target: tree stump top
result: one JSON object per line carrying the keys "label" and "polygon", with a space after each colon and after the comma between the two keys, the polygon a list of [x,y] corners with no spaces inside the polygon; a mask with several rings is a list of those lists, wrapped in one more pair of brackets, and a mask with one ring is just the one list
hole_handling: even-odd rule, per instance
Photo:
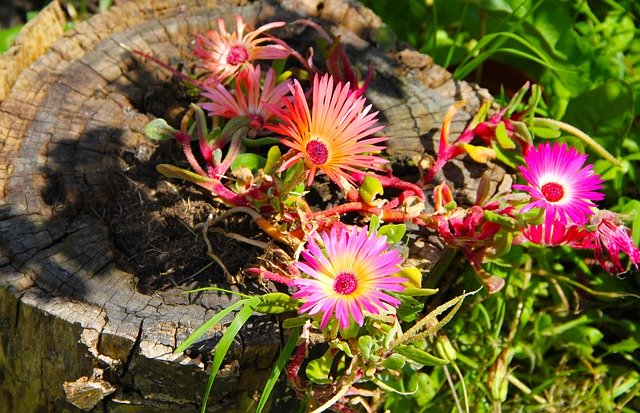
{"label": "tree stump top", "polygon": [[[149,214],[136,217],[148,227],[139,237],[159,237],[168,221],[156,217],[166,208],[177,211],[189,193],[157,176],[154,182],[136,180],[135,172],[174,150],[151,143],[142,133],[144,125],[156,116],[177,118],[186,105],[178,84],[168,73],[129,52],[137,48],[173,65],[189,61],[193,34],[214,28],[218,16],[231,23],[235,13],[254,26],[273,20],[317,19],[342,37],[348,51],[364,69],[373,62],[377,74],[366,96],[381,114],[390,138],[388,151],[393,160],[417,160],[437,149],[437,138],[446,110],[456,101],[464,99],[467,105],[455,117],[451,131],[458,134],[488,94],[483,90],[455,80],[428,57],[408,49],[380,50],[373,40],[382,23],[378,17],[359,3],[339,0],[231,1],[127,1],[76,26],[52,46],[51,50],[22,72],[7,97],[0,104],[0,340],[0,411],[16,411],[17,407],[33,411],[90,409],[98,404],[115,412],[129,404],[168,410],[197,408],[207,379],[202,358],[220,336],[215,330],[209,336],[212,340],[190,354],[173,354],[173,350],[204,321],[236,300],[233,296],[219,294],[184,294],[188,280],[151,292],[138,288],[141,280],[130,249],[146,241],[117,230],[117,208],[135,209],[144,205]],[[280,346],[282,332],[274,318],[254,316],[236,340],[212,395],[213,409],[234,403],[240,393],[260,387]],[[439,178],[453,181],[460,199],[473,200],[475,184],[484,168],[456,160]],[[442,245],[427,246],[418,251],[422,269],[429,270],[442,257]],[[202,248],[203,240],[193,233],[193,248]],[[494,169],[496,185],[502,180],[505,171]],[[193,192],[193,202],[207,203],[198,192]],[[295,35],[303,27],[293,27],[282,32]],[[150,246],[140,254],[158,253]],[[182,223],[186,232],[194,222]]]}

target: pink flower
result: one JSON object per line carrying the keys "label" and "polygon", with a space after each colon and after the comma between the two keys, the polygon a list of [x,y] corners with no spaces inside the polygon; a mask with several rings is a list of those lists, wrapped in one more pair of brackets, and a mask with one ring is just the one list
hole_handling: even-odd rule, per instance
{"label": "pink flower", "polygon": [[261,85],[261,67],[248,65],[246,69],[239,73],[235,83],[235,94],[228,91],[223,84],[219,84],[214,88],[206,88],[202,95],[210,100],[206,103],[202,103],[201,107],[209,112],[212,116],[216,115],[229,119],[240,116],[250,117],[252,129],[260,131],[266,123],[272,120],[275,116],[271,108],[282,108],[285,95],[289,93],[288,82],[276,84],[276,75],[274,70],[270,68],[266,74],[263,85]]}
{"label": "pink flower", "polygon": [[282,166],[281,171],[287,168],[302,158],[309,169],[307,186],[311,185],[318,170],[323,172],[344,190],[349,184],[355,182],[348,172],[359,172],[363,169],[374,168],[389,161],[370,153],[381,151],[385,148],[376,144],[387,140],[387,137],[368,137],[383,129],[383,125],[377,125],[376,112],[370,113],[371,105],[365,107],[365,99],[351,92],[348,84],[337,82],[334,88],[334,78],[325,74],[322,78],[316,75],[313,82],[313,91],[312,106],[310,111],[303,89],[297,81],[290,87],[293,95],[293,102],[284,102],[285,110],[273,108],[276,115],[282,119],[283,123],[275,125],[266,125],[268,129],[286,136],[280,142],[291,148],[292,154]]}
{"label": "pink flower", "polygon": [[401,303],[396,299],[381,290],[400,292],[405,289],[401,284],[408,280],[392,275],[402,269],[398,266],[403,260],[398,251],[390,249],[385,236],[378,236],[376,232],[367,235],[367,228],[338,229],[334,226],[330,232],[321,234],[324,250],[319,247],[315,240],[309,240],[306,250],[301,253],[303,260],[295,265],[310,278],[295,278],[294,283],[299,289],[292,297],[305,301],[298,312],[313,314],[322,313],[321,328],[326,328],[334,312],[341,328],[348,327],[352,318],[361,327],[364,322],[363,309],[375,315],[383,311],[389,311]]}
{"label": "pink flower", "polygon": [[223,19],[219,18],[217,22],[219,31],[211,30],[204,35],[197,35],[194,53],[202,59],[206,68],[211,71],[215,81],[213,83],[221,82],[236,74],[245,64],[258,60],[270,60],[287,58],[291,53],[291,49],[281,40],[269,35],[259,36],[270,29],[284,26],[286,22],[274,22],[266,24],[255,30],[251,31],[244,35],[245,28],[249,28],[243,22],[242,17],[238,15],[236,19],[236,31],[232,33],[227,33]]}
{"label": "pink flower", "polygon": [[624,226],[622,222],[616,214],[609,211],[603,210],[597,212],[589,224],[597,226],[593,233],[595,244],[593,250],[596,261],[605,269],[612,274],[625,272],[626,270],[623,266],[619,255],[624,252],[629,258],[629,262],[637,269],[640,262],[640,250],[634,243],[630,235],[630,230]]}
{"label": "pink flower", "polygon": [[556,143],[552,146],[548,143],[539,145],[537,149],[533,147],[529,148],[524,157],[525,165],[519,168],[528,185],[513,185],[513,188],[529,192],[533,201],[522,208],[521,213],[536,207],[545,210],[545,224],[547,228],[551,228],[555,219],[559,219],[562,223],[567,223],[567,217],[574,223],[579,225],[586,222],[589,215],[593,214],[592,208],[596,206],[592,201],[602,200],[605,196],[600,192],[603,182],[599,175],[594,172],[591,163],[583,167],[587,156],[579,153],[573,148],[569,148],[564,144],[560,145]]}
{"label": "pink flower", "polygon": [[594,246],[589,241],[590,238],[583,226],[571,224],[568,225],[559,221],[554,221],[549,227],[545,224],[533,225],[529,225],[522,230],[522,235],[528,240],[536,244],[547,246],[569,245],[575,248],[590,248]]}

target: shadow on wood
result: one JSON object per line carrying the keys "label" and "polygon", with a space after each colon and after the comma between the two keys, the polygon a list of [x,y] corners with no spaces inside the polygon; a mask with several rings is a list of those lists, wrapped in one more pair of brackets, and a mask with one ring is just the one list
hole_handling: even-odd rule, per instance
{"label": "shadow on wood", "polygon": [[[381,114],[390,138],[388,154],[400,164],[434,152],[445,112],[455,100],[466,99],[467,105],[454,119],[452,133],[459,133],[487,94],[478,88],[453,80],[448,72],[434,65],[430,58],[409,50],[380,51],[371,41],[381,23],[377,16],[357,3],[338,0],[234,1],[128,1],[79,25],[57,42],[47,54],[23,71],[7,98],[0,105],[0,395],[0,411],[70,411],[95,409],[109,411],[197,411],[206,385],[208,354],[221,335],[217,329],[188,354],[172,354],[177,345],[208,318],[237,299],[220,293],[184,295],[183,290],[204,284],[207,279],[163,285],[157,292],[141,288],[131,257],[106,214],[112,213],[114,199],[130,184],[129,167],[153,160],[154,153],[164,150],[148,141],[141,130],[155,115],[177,119],[186,105],[179,86],[166,72],[129,54],[137,48],[172,64],[189,61],[192,34],[213,28],[219,16],[229,21],[237,13],[255,26],[265,21],[313,17],[333,26],[363,69],[373,62],[377,72],[367,96]],[[215,384],[210,410],[232,409],[240,400],[251,398],[265,381],[284,337],[276,319],[257,315],[242,329]],[[482,167],[456,160],[439,178],[454,182],[460,203],[471,203]],[[427,242],[415,253],[422,271],[429,271],[443,255],[443,246]],[[208,283],[223,281],[219,267],[210,268]],[[293,36],[307,29],[295,25],[282,34]],[[502,180],[505,171],[494,169],[494,186]],[[194,239],[193,248],[202,248],[202,240]],[[194,192],[194,197],[206,202],[201,193]],[[156,185],[164,180],[158,175]]]}

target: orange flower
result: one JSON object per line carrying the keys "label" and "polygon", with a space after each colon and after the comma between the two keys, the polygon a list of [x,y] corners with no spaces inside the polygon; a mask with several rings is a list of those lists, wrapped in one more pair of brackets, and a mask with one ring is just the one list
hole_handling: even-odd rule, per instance
{"label": "orange flower", "polygon": [[[286,22],[274,22],[266,24],[255,30],[250,31],[244,36],[244,31],[247,26],[243,22],[242,17],[238,15],[236,19],[236,32],[227,33],[223,19],[217,19],[219,31],[211,30],[204,35],[197,35],[194,53],[202,59],[206,68],[211,71],[214,78],[212,83],[222,82],[236,74],[245,64],[258,60],[270,60],[287,58],[292,52],[289,46],[281,40],[269,35],[259,36],[270,29],[284,26]],[[269,41],[271,44],[262,44]]]}
{"label": "orange flower", "polygon": [[344,190],[354,181],[349,172],[358,172],[370,168],[377,169],[388,161],[371,153],[382,151],[386,147],[377,144],[387,140],[387,137],[369,137],[385,127],[377,124],[377,112],[369,113],[372,105],[365,106],[365,99],[351,91],[348,83],[344,84],[339,82],[334,86],[333,76],[325,75],[321,78],[316,74],[313,83],[313,93],[312,106],[310,111],[301,86],[297,80],[290,86],[293,96],[293,102],[284,101],[284,109],[272,107],[273,112],[284,122],[276,125],[266,125],[265,127],[286,137],[280,141],[285,145],[291,148],[292,154],[281,166],[282,171],[302,158],[309,169],[307,185],[311,185],[318,170],[323,172]]}

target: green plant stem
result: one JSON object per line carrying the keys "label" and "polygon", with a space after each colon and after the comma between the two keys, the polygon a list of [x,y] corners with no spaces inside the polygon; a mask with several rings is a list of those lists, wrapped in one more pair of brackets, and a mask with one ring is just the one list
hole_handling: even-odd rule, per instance
{"label": "green plant stem", "polygon": [[547,405],[548,401],[542,397],[538,395],[532,393],[531,389],[514,376],[511,374],[507,374],[507,380],[512,384],[519,389],[524,393],[531,396],[536,402],[540,404]]}
{"label": "green plant stem", "polygon": [[574,126],[558,120],[547,118],[537,118],[533,121],[543,123],[539,126],[551,125],[556,127],[560,130],[564,131],[578,138],[586,144],[588,145],[602,157],[616,166],[620,166],[621,165],[618,159],[611,154],[602,146],[591,137]]}

